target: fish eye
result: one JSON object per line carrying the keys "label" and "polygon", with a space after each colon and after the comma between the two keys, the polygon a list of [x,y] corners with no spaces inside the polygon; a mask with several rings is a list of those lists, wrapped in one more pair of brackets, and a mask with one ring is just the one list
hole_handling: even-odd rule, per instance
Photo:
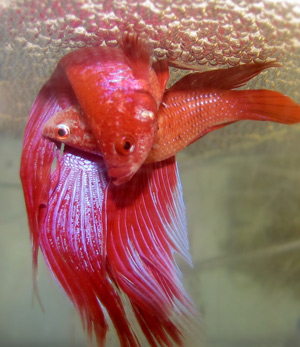
{"label": "fish eye", "polygon": [[56,127],[56,138],[60,141],[64,141],[68,139],[70,135],[70,129],[67,125],[63,124],[58,124]]}
{"label": "fish eye", "polygon": [[135,143],[132,137],[128,135],[124,136],[119,137],[115,143],[115,148],[117,152],[118,153],[122,155],[127,155],[131,154],[134,150],[135,146]]}

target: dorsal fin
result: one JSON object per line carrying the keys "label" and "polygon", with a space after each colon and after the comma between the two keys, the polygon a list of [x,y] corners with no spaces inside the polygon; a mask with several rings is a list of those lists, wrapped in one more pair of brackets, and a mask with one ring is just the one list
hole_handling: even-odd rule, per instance
{"label": "dorsal fin", "polygon": [[278,62],[275,61],[271,62],[250,64],[246,64],[226,69],[218,69],[209,71],[192,73],[184,77],[167,90],[170,91],[179,91],[201,89],[207,88],[224,89],[222,90],[230,89],[234,89],[240,87],[244,85],[251,79],[257,75],[264,70],[271,67],[279,67],[281,66]]}
{"label": "dorsal fin", "polygon": [[131,33],[125,32],[118,41],[118,42],[127,59],[128,63],[132,70],[134,75],[138,79],[148,79],[151,65],[151,57],[152,51],[148,43],[135,33]]}

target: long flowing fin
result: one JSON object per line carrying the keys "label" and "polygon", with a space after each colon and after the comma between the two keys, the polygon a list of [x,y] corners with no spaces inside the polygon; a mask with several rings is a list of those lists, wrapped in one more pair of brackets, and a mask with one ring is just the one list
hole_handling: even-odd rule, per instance
{"label": "long flowing fin", "polygon": [[[106,265],[103,247],[103,239],[101,213],[104,191],[107,183],[104,171],[104,164],[101,157],[85,157],[84,152],[77,152],[81,156],[77,156],[68,147],[60,158],[58,148],[55,143],[43,137],[43,126],[55,114],[74,105],[78,105],[76,98],[62,70],[59,66],[48,82],[41,90],[33,106],[25,132],[20,172],[24,193],[32,242],[33,257],[34,288],[38,296],[36,279],[38,251],[41,248],[47,264],[79,312],[84,326],[86,325],[90,338],[94,329],[98,346],[104,346],[106,334],[108,327],[102,308],[103,303],[114,324],[120,340],[122,347],[139,347],[140,345],[128,321],[117,289],[106,273]],[[52,168],[55,156],[57,160],[56,167]]]}
{"label": "long flowing fin", "polygon": [[29,117],[24,136],[22,155],[21,160],[20,173],[26,205],[32,245],[33,261],[33,275],[34,291],[38,297],[37,284],[37,270],[38,260],[39,238],[40,233],[39,224],[41,218],[39,211],[42,206],[47,206],[50,187],[50,178],[52,162],[58,154],[58,149],[53,142],[46,139],[42,136],[42,129],[44,124],[51,116],[65,107],[75,102],[75,97],[67,81],[63,76],[63,72],[58,68],[51,78],[40,91],[32,107]]}
{"label": "long flowing fin", "polygon": [[122,347],[136,347],[140,346],[128,320],[121,300],[119,291],[107,274],[106,269],[105,244],[101,214],[105,190],[107,185],[106,169],[102,158],[76,151],[66,148],[64,154],[59,158],[58,166],[52,174],[57,176],[58,182],[49,199],[49,206],[45,214],[45,221],[41,229],[41,238],[40,243],[43,254],[53,274],[58,280],[79,312],[84,325],[87,329],[90,339],[94,328],[98,346],[104,346],[106,334],[108,327],[103,311],[104,306],[116,329]]}
{"label": "long flowing fin", "polygon": [[256,76],[265,69],[273,67],[280,67],[281,65],[277,62],[271,62],[240,65],[235,67],[224,69],[218,69],[209,71],[192,73],[187,75],[181,79],[168,89],[168,91],[185,91],[199,89],[207,89],[211,88],[218,89],[234,89],[240,87],[244,85],[251,79]]}
{"label": "long flowing fin", "polygon": [[276,122],[286,124],[294,124],[300,122],[300,106],[287,96],[277,91],[265,90],[242,90],[240,91],[233,91],[229,92],[238,102],[239,107],[241,111],[238,116],[238,120],[245,119]]}
{"label": "long flowing fin", "polygon": [[194,313],[194,308],[183,287],[180,280],[180,273],[176,265],[173,253],[177,252],[190,262],[183,199],[177,168],[173,157],[167,161],[143,166],[129,182],[118,187],[110,184],[107,194],[106,206],[103,210],[106,222],[105,227],[107,234],[107,256],[117,283],[128,296],[130,300],[137,318],[151,346],[171,346],[173,341],[180,344],[182,340],[180,325],[175,324],[172,320],[172,313],[178,313],[186,317]]}

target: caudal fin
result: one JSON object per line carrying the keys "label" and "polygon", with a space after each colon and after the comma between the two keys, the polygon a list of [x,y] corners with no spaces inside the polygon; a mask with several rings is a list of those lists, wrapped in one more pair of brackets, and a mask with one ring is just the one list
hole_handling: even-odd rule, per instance
{"label": "caudal fin", "polygon": [[117,187],[111,184],[108,190],[104,211],[104,230],[107,230],[107,258],[112,270],[112,274],[118,286],[128,296],[137,319],[145,336],[152,347],[182,345],[185,331],[185,327],[183,323],[187,320],[191,324],[196,313],[193,305],[184,289],[180,279],[180,273],[174,258],[174,252],[178,253],[190,263],[190,258],[182,193],[177,168],[174,157],[167,160],[143,166],[130,181]]}
{"label": "caudal fin", "polygon": [[277,91],[265,90],[243,90],[239,91],[230,91],[235,94],[238,101],[239,107],[241,110],[241,119],[259,120],[264,121],[269,121],[287,124],[294,124],[300,122],[300,106],[289,97]]}

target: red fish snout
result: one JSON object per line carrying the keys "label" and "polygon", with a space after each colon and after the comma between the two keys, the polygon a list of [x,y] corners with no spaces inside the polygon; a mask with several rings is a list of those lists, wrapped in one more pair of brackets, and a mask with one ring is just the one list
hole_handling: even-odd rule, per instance
{"label": "red fish snout", "polygon": [[127,182],[133,177],[137,170],[137,167],[136,169],[124,166],[119,167],[115,166],[108,169],[108,174],[114,184],[118,186]]}

